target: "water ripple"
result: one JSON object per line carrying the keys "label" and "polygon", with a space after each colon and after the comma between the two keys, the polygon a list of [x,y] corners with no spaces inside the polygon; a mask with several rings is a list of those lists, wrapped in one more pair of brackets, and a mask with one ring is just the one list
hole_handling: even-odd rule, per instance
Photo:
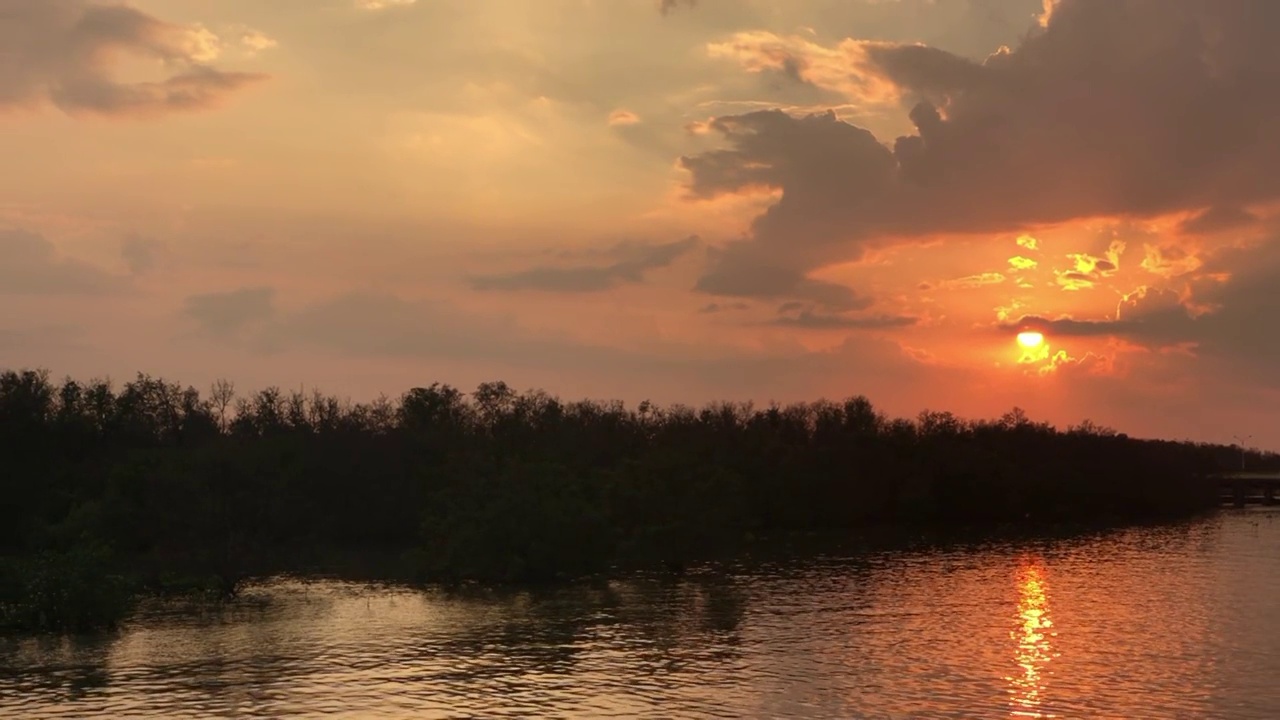
{"label": "water ripple", "polygon": [[0,717],[45,718],[193,717],[198,718],[525,718],[822,717],[843,718],[1204,718],[1239,720],[1280,718],[1280,516],[1271,510],[1224,512],[1203,522],[1044,541],[763,562],[673,579],[649,575],[553,590],[457,594],[335,582],[275,581],[250,589],[244,600],[217,612],[159,606],[144,608],[116,635],[70,639],[0,639]]}

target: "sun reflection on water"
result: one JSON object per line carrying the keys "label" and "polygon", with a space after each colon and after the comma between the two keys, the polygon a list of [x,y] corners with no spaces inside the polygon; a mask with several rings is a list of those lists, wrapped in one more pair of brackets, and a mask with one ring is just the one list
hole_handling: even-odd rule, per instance
{"label": "sun reflection on water", "polygon": [[1010,716],[1022,718],[1050,718],[1055,716],[1043,708],[1047,677],[1051,674],[1047,666],[1052,658],[1051,639],[1054,635],[1047,594],[1047,587],[1042,567],[1037,562],[1027,562],[1020,568],[1017,579],[1019,596],[1015,626],[1009,634],[1014,643],[1015,661],[1021,672],[1007,677],[1012,707]]}

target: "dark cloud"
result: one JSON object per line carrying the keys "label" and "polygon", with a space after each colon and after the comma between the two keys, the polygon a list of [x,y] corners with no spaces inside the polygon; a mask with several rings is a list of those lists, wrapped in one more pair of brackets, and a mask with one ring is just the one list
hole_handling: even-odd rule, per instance
{"label": "dark cloud", "polygon": [[[827,113],[794,118],[778,110],[717,118],[708,127],[723,137],[727,147],[683,158],[691,196],[701,199],[763,187],[782,191],[780,200],[754,221],[748,238],[728,246],[698,287],[713,294],[772,297],[779,281],[759,268],[776,268],[794,279],[828,263],[858,258],[869,243],[923,234],[1001,232],[1038,224],[1105,215],[1138,217],[1197,208],[1239,208],[1280,197],[1280,94],[1261,91],[1280,79],[1280,4],[1267,0],[1061,0],[1045,27],[1032,31],[1018,47],[978,62],[922,46],[853,41],[818,59],[848,58],[847,86],[882,93],[887,82],[904,98],[921,99],[909,113],[917,131],[886,146],[866,131]],[[801,52],[771,45],[760,50],[772,54],[759,62],[778,67],[778,52]]]}
{"label": "dark cloud", "polygon": [[125,238],[121,244],[121,258],[132,273],[136,275],[143,275],[154,269],[164,248],[163,244],[159,240],[134,235]]}
{"label": "dark cloud", "polygon": [[1196,322],[1176,291],[1162,288],[1141,287],[1121,299],[1113,317],[1098,319],[1079,319],[1067,316],[1052,319],[1034,315],[1029,315],[998,326],[1001,331],[1011,333],[1032,330],[1040,331],[1051,337],[1120,337],[1156,344],[1175,344],[1195,341],[1197,334]]}
{"label": "dark cloud", "polygon": [[611,261],[604,264],[571,266],[543,266],[509,273],[480,276],[470,279],[473,289],[485,291],[534,291],[572,293],[585,293],[605,291],[623,284],[643,282],[648,272],[667,267],[696,247],[699,241],[692,236],[679,241],[658,244],[624,243],[617,245],[607,253]]}
{"label": "dark cloud", "polygon": [[183,314],[197,323],[202,330],[213,336],[224,337],[232,336],[272,318],[275,314],[275,290],[269,287],[248,287],[230,291],[201,294],[188,297],[184,303]]}
{"label": "dark cloud", "polygon": [[[216,104],[230,94],[265,77],[258,74],[221,71],[207,64],[217,56],[218,39],[206,30],[167,23],[129,6],[78,0],[3,0],[0,4],[0,90],[0,110],[49,103],[69,113],[148,116],[202,109]],[[126,82],[113,77],[114,63],[123,55],[132,55],[160,62],[169,72],[168,77],[153,81]]]}
{"label": "dark cloud", "polygon": [[701,307],[698,312],[701,314],[713,314],[734,311],[739,311],[749,309],[750,304],[742,302],[728,302],[722,303],[712,302]]}
{"label": "dark cloud", "polygon": [[11,295],[23,294],[46,295],[60,294],[89,295],[116,292],[124,289],[127,285],[126,279],[89,263],[62,256],[53,244],[40,235],[22,230],[0,230],[0,294]]}
{"label": "dark cloud", "polygon": [[472,357],[490,343],[497,347],[510,337],[513,327],[495,323],[483,328],[441,306],[407,301],[391,293],[356,290],[308,305],[299,311],[275,322],[263,335],[264,346],[273,349],[301,346],[319,347],[349,355],[407,357],[451,356],[457,354]]}
{"label": "dark cloud", "polygon": [[[1207,263],[1200,282],[1188,284],[1189,300],[1198,310],[1197,317],[1184,335],[1197,344],[1197,354],[1226,366],[1225,371],[1238,380],[1263,384],[1273,388],[1280,387],[1280,334],[1274,331],[1280,310],[1280,241],[1274,239],[1260,246],[1229,249]],[[1216,281],[1214,277],[1223,278],[1229,274],[1229,281]]]}
{"label": "dark cloud", "polygon": [[1256,222],[1259,218],[1247,210],[1239,207],[1215,206],[1201,212],[1185,221],[1179,227],[1180,232],[1187,234],[1210,234],[1222,231],[1246,226]]}
{"label": "dark cloud", "polygon": [[1011,333],[1027,331],[1038,331],[1051,336],[1076,337],[1120,336],[1139,334],[1142,329],[1142,323],[1133,321],[1105,320],[1078,320],[1068,317],[1050,319],[1033,315],[1026,315],[1015,321],[1001,324],[999,329]]}

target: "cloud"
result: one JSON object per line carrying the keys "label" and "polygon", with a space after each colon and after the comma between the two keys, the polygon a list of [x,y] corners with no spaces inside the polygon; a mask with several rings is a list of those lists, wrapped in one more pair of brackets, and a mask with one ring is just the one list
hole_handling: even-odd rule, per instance
{"label": "cloud", "polygon": [[131,273],[135,275],[143,275],[155,268],[159,257],[164,251],[164,244],[153,238],[148,238],[135,235],[130,235],[122,241],[120,250],[121,258],[125,263]]}
{"label": "cloud", "polygon": [[709,126],[728,140],[731,147],[681,158],[681,165],[690,173],[689,192],[693,198],[704,199],[763,188],[782,188],[782,198],[752,223],[751,238],[733,242],[718,253],[696,288],[706,293],[771,299],[793,296],[836,305],[845,304],[854,297],[849,289],[809,279],[805,272],[835,258],[828,252],[833,243],[869,230],[855,213],[840,209],[844,201],[854,204],[869,202],[868,196],[891,182],[895,171],[891,153],[868,132],[837,120],[833,112],[794,119],[780,111],[760,111],[745,115],[716,118]]}
{"label": "cloud", "polygon": [[1015,270],[1027,270],[1034,269],[1038,266],[1038,262],[1032,259],[1021,256],[1015,256],[1008,259],[1008,262],[1011,268]]}
{"label": "cloud", "polygon": [[696,6],[698,0],[657,0],[657,4],[660,14],[667,15],[682,5],[691,8]]}
{"label": "cloud", "polygon": [[979,274],[943,281],[935,285],[938,287],[949,289],[971,289],[986,286],[1004,283],[1007,279],[1002,273],[994,272],[985,272]]}
{"label": "cloud", "polygon": [[1203,260],[1195,254],[1183,247],[1175,245],[1160,245],[1146,244],[1144,248],[1144,258],[1140,263],[1140,267],[1155,275],[1169,279],[1195,272],[1203,266]]}
{"label": "cloud", "polygon": [[1044,363],[1036,369],[1037,374],[1042,375],[1069,373],[1076,376],[1083,375],[1108,376],[1115,372],[1115,356],[1099,354],[1089,352],[1080,357],[1074,357],[1064,350],[1060,350],[1043,359]]}
{"label": "cloud", "polygon": [[[129,6],[78,0],[4,0],[0,28],[0,96],[0,110],[51,104],[68,113],[147,117],[213,107],[237,91],[266,78],[262,74],[220,71],[209,64],[220,56],[222,40],[204,27],[171,24]],[[134,56],[160,62],[168,74],[158,79],[126,82],[112,74],[122,56]],[[248,47],[262,46],[270,39],[258,33],[243,37]]]}
{"label": "cloud", "polygon": [[1179,229],[1182,233],[1195,235],[1210,234],[1246,226],[1258,221],[1258,217],[1247,210],[1239,207],[1214,206],[1199,213],[1180,224]]}
{"label": "cloud", "polygon": [[[479,314],[445,301],[413,301],[388,292],[357,290],[319,299],[290,312],[275,312],[269,320],[229,340],[264,357],[287,357],[304,354],[315,363],[324,357],[343,359],[408,360],[417,373],[454,368],[447,380],[464,384],[499,377],[518,386],[543,386],[561,393],[621,394],[636,401],[647,396],[658,402],[697,402],[726,397],[743,398],[743,393],[761,401],[809,398],[831,391],[831,377],[872,376],[879,382],[912,382],[920,378],[920,367],[906,357],[897,344],[873,334],[851,334],[836,348],[812,352],[795,343],[768,349],[748,349],[705,342],[686,343],[648,338],[628,348],[580,340],[557,332],[525,328],[509,317]],[[623,387],[617,384],[617,377],[628,378]]]}
{"label": "cloud", "polygon": [[1275,292],[1280,283],[1280,238],[1274,237],[1262,245],[1226,249],[1208,261],[1197,276],[1179,295],[1179,301],[1194,319],[1180,330],[1179,339],[1195,344],[1197,355],[1214,363],[1218,372],[1229,373],[1236,381],[1254,383],[1274,388],[1280,387],[1280,335],[1272,330],[1280,313],[1280,293]]}
{"label": "cloud", "polygon": [[714,58],[735,60],[751,73],[773,72],[799,83],[842,95],[854,105],[896,105],[901,96],[900,88],[872,67],[869,52],[882,43],[854,40],[846,40],[835,47],[824,47],[808,37],[777,35],[771,32],[750,31],[737,33],[724,42],[713,42],[707,46],[707,54]]}
{"label": "cloud", "polygon": [[827,313],[816,311],[810,308],[806,308],[792,314],[782,314],[769,323],[779,326],[815,330],[883,330],[907,327],[917,324],[919,319],[911,316],[878,314],[856,316],[852,315]]}
{"label": "cloud", "polygon": [[887,144],[831,113],[794,117],[777,110],[718,117],[706,126],[721,137],[724,146],[682,158],[692,200],[767,190],[780,191],[780,199],[753,222],[747,239],[731,244],[707,273],[706,291],[750,290],[745,281],[726,281],[724,274],[756,274],[759,267],[779,267],[799,279],[821,266],[859,258],[870,244],[938,233],[995,233],[1096,216],[1146,217],[1201,208],[1241,207],[1280,198],[1280,95],[1257,94],[1259,78],[1280,74],[1280,50],[1267,28],[1280,20],[1280,4],[1265,0],[1224,3],[1199,0],[1061,0],[1041,28],[1034,28],[1017,48],[975,61],[923,46],[848,41],[831,49],[797,42],[763,43],[739,36],[717,52],[736,52],[748,67],[794,68],[801,80],[828,83],[858,101],[894,97],[915,102],[909,114],[916,131]]}
{"label": "cloud", "polygon": [[710,253],[712,268],[701,276],[694,287],[697,291],[713,295],[768,300],[783,300],[796,298],[833,310],[855,310],[864,309],[872,304],[873,300],[859,295],[851,288],[835,283],[805,277],[802,273],[782,267],[770,266],[763,262],[752,262],[741,254],[734,255],[734,246],[728,251],[713,248]]}
{"label": "cloud", "polygon": [[120,291],[128,285],[126,279],[89,263],[61,255],[52,243],[40,235],[22,230],[0,230],[0,295],[95,295]]}
{"label": "cloud", "polygon": [[712,302],[701,307],[698,312],[701,314],[713,314],[734,311],[739,311],[749,309],[750,305],[743,302],[720,303]]}
{"label": "cloud", "polygon": [[[998,325],[999,331],[1010,334],[1031,328],[1044,333],[1051,344],[1061,349],[1028,359],[1031,363],[1045,362],[1038,370],[1043,374],[1065,370],[1097,375],[1115,374],[1120,354],[1139,354],[1144,358],[1140,366],[1127,363],[1127,373],[1139,373],[1140,384],[1154,390],[1164,386],[1166,393],[1196,394],[1206,387],[1217,393],[1225,387],[1220,381],[1226,379],[1255,389],[1280,388],[1280,345],[1271,334],[1257,332],[1255,323],[1264,315],[1280,311],[1280,303],[1264,299],[1261,293],[1228,293],[1237,297],[1207,313],[1190,308],[1181,294],[1165,288],[1142,287],[1123,297],[1115,317],[1091,319],[1028,316]],[[1076,359],[1063,346],[1080,339],[1094,342],[1106,339],[1108,352],[1101,354],[1091,351]],[[1127,388],[1115,385],[1107,391],[1109,398]]]}
{"label": "cloud", "polygon": [[654,244],[622,243],[609,250],[612,261],[604,265],[544,266],[509,273],[478,276],[471,279],[473,289],[484,291],[532,291],[574,293],[585,293],[605,291],[623,284],[643,282],[648,272],[667,267],[692,250],[700,243],[697,237],[692,236],[679,241]]}
{"label": "cloud", "polygon": [[266,322],[275,316],[275,291],[271,287],[245,287],[231,291],[200,294],[187,297],[181,314],[195,321],[203,331],[215,337],[224,338],[236,335],[249,328]]}
{"label": "cloud", "polygon": [[1103,280],[1112,276],[1119,270],[1120,259],[1126,247],[1124,241],[1112,241],[1105,253],[1105,257],[1099,257],[1086,253],[1071,253],[1066,256],[1074,262],[1070,270],[1055,272],[1057,282],[1064,290],[1071,291],[1090,289]]}
{"label": "cloud", "polygon": [[1003,332],[1012,334],[1026,330],[1040,331],[1048,337],[1119,337],[1161,345],[1173,345],[1195,342],[1200,336],[1196,314],[1187,307],[1185,297],[1170,288],[1141,286],[1121,297],[1113,316],[1093,319],[1080,319],[1069,316],[1051,318],[1035,315],[1024,315],[1016,320],[1000,322],[997,327]]}
{"label": "cloud", "polygon": [[1001,324],[1000,328],[1007,332],[1014,333],[1029,330],[1039,331],[1048,336],[1081,337],[1120,336],[1134,334],[1140,330],[1140,323],[1136,321],[1123,321],[1110,319],[1094,320],[1079,320],[1069,317],[1062,317],[1053,319],[1027,314],[1016,321]]}
{"label": "cloud", "polygon": [[619,108],[611,112],[608,118],[607,122],[609,126],[625,126],[639,124],[641,120],[638,115],[629,110]]}
{"label": "cloud", "polygon": [[263,51],[278,47],[278,41],[259,31],[239,25],[237,29],[237,43],[243,49],[245,53],[251,56]]}

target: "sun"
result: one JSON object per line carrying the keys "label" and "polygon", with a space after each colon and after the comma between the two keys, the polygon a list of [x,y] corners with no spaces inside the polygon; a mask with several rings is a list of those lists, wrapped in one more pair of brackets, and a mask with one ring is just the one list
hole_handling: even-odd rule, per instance
{"label": "sun", "polygon": [[1017,342],[1023,347],[1029,349],[1034,349],[1043,345],[1045,339],[1042,333],[1035,331],[1025,331],[1017,334]]}

